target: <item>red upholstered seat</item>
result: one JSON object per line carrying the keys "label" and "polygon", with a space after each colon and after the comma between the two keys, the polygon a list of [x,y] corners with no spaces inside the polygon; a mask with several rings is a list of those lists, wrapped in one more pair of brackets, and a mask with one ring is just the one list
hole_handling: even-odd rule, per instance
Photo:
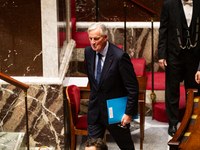
{"label": "red upholstered seat", "polygon": [[59,35],[58,40],[59,41],[58,44],[59,48],[63,46],[63,44],[66,39],[66,32],[59,32],[58,35],[59,33],[58,37]]}
{"label": "red upholstered seat", "polygon": [[90,44],[89,37],[87,32],[76,32],[74,36],[73,37],[73,38],[76,42],[76,47],[79,48],[84,48],[88,46],[90,46]]}
{"label": "red upholstered seat", "polygon": [[[163,72],[155,72],[154,75],[154,90],[165,90],[165,73]],[[144,74],[146,75],[144,76],[148,77],[147,84],[147,90],[152,90],[152,73],[150,72],[148,72]]]}
{"label": "red upholstered seat", "polygon": [[[157,120],[158,121],[164,122],[168,122],[166,111],[165,104],[164,102],[154,102],[153,105],[153,111],[154,109],[153,115],[153,119]],[[163,72],[155,72],[154,75],[154,90],[165,90],[165,73]],[[184,86],[180,86],[180,92],[179,109],[179,121],[181,121],[184,115],[185,110],[186,106],[186,99],[185,90]],[[144,75],[147,77],[148,77],[147,84],[147,90],[152,90],[152,74],[153,73],[149,72]]]}
{"label": "red upholstered seat", "polygon": [[161,102],[157,102],[155,103],[154,104],[154,119],[161,122],[168,122],[166,111],[165,107],[165,103]]}
{"label": "red upholstered seat", "polygon": [[77,118],[76,127],[78,129],[82,129],[87,130],[87,115],[85,115]]}
{"label": "red upholstered seat", "polygon": [[[70,123],[71,141],[71,150],[75,150],[76,148],[76,135],[88,135],[87,130],[87,115],[86,115],[79,117],[78,118],[78,114],[80,110],[80,92],[79,88],[75,85],[71,85],[67,87],[65,91],[66,91],[67,100],[68,104],[69,116]],[[106,142],[106,136],[107,130],[104,135],[104,142]]]}
{"label": "red upholstered seat", "polygon": [[79,88],[75,85],[71,85],[66,88],[66,92],[68,104],[69,118],[70,122],[71,140],[71,149],[73,149],[74,150],[76,146],[76,135],[88,135],[87,130],[87,117],[86,115],[79,117],[78,116],[80,109],[80,92]]}
{"label": "red upholstered seat", "polygon": [[185,87],[184,86],[180,86],[180,93],[179,108],[179,121],[181,121],[184,115],[186,108],[186,96]]}
{"label": "red upholstered seat", "polygon": [[131,61],[133,65],[135,73],[136,73],[136,76],[144,76],[145,74],[145,67],[146,69],[145,64],[146,60],[144,59],[133,59],[132,57]]}
{"label": "red upholstered seat", "polygon": [[76,17],[76,11],[75,0],[71,0],[71,17],[74,18]]}
{"label": "red upholstered seat", "polygon": [[[154,119],[161,122],[168,122],[168,120],[166,112],[165,103],[163,102],[157,102],[155,103],[154,104]],[[184,115],[184,114],[186,107],[186,101],[185,90],[184,86],[180,86],[180,93],[179,108],[179,121],[181,121]]]}
{"label": "red upholstered seat", "polygon": [[74,35],[75,35],[76,31],[76,18],[71,18],[71,36],[72,40]]}
{"label": "red upholstered seat", "polygon": [[[90,44],[89,37],[87,32],[76,32],[76,27],[73,27],[72,29],[72,33],[71,37],[76,41],[76,47],[79,48],[84,48],[88,46],[90,46]],[[64,42],[66,39],[66,32],[59,32],[59,47],[62,47]]]}
{"label": "red upholstered seat", "polygon": [[81,97],[80,96],[80,92],[79,88],[75,85],[71,85],[70,87],[69,85],[67,92],[68,90],[68,96],[70,100],[71,107],[71,111],[73,120],[73,122],[77,129],[77,123],[79,128],[80,129],[87,129],[87,120],[86,122],[87,117],[86,115],[81,117],[78,117],[78,115],[80,111],[80,101]]}

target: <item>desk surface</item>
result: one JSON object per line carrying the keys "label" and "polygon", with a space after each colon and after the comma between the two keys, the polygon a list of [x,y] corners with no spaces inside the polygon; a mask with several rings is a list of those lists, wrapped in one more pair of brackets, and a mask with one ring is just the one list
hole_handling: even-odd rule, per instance
{"label": "desk surface", "polygon": [[[139,91],[142,91],[140,92],[145,91],[146,91],[146,89],[147,77],[139,76],[137,78],[139,85]],[[89,84],[88,82],[87,87],[79,87],[80,90],[86,90],[84,91],[90,90]]]}

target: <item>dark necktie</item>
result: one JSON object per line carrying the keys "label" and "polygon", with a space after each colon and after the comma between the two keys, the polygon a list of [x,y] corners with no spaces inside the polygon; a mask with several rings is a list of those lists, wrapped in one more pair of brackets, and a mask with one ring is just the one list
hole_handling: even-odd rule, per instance
{"label": "dark necktie", "polygon": [[101,58],[102,56],[99,52],[98,54],[98,58],[97,69],[96,80],[99,85],[99,83],[101,72]]}

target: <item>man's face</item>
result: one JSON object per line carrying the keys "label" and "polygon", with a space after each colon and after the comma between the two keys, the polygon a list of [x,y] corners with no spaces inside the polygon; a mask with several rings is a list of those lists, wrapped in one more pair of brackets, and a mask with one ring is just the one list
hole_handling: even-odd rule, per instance
{"label": "man's face", "polygon": [[94,146],[88,146],[90,147],[85,147],[85,150],[96,150],[96,147]]}
{"label": "man's face", "polygon": [[97,29],[89,31],[89,38],[91,46],[94,51],[100,52],[105,48],[107,41],[107,36],[106,34],[103,38],[101,35],[101,31],[100,28],[97,28]]}

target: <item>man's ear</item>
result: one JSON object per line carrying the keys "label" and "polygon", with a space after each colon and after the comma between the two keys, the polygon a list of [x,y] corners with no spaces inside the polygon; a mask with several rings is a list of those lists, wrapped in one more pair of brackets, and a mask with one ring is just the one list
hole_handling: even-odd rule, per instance
{"label": "man's ear", "polygon": [[106,35],[105,34],[104,39],[107,41],[108,36]]}

